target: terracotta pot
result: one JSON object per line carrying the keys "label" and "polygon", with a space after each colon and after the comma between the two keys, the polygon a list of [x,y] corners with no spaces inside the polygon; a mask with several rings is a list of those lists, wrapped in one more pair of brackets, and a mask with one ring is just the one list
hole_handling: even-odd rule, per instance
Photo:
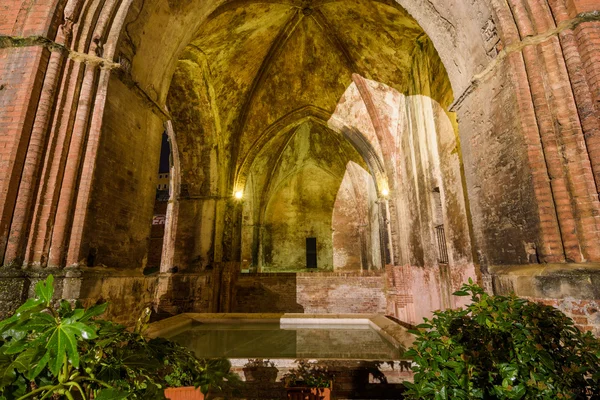
{"label": "terracotta pot", "polygon": [[287,397],[288,400],[331,400],[331,388],[321,388],[321,389],[306,387],[291,387],[287,388],[286,387]]}
{"label": "terracotta pot", "polygon": [[247,382],[275,382],[277,378],[278,370],[276,367],[247,367],[242,369]]}
{"label": "terracotta pot", "polygon": [[201,393],[200,388],[197,389],[193,387],[166,388],[164,393],[166,398],[172,400],[204,400],[205,396]]}

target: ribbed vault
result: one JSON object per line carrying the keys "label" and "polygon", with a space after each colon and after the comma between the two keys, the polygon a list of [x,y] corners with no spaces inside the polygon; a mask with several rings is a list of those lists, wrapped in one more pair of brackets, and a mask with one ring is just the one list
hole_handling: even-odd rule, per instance
{"label": "ribbed vault", "polygon": [[[199,85],[208,93],[214,109],[211,120],[201,122],[212,127],[195,130],[222,132],[221,140],[227,150],[223,156],[228,159],[228,186],[235,185],[249,167],[247,163],[270,139],[267,135],[277,135],[277,125],[309,107],[320,111],[323,119],[332,114],[341,95],[351,82],[353,73],[390,85],[402,93],[427,92],[442,103],[451,101],[451,93],[445,72],[431,44],[413,18],[393,1],[354,0],[350,1],[269,1],[233,0],[217,8],[208,18],[184,52],[178,68],[179,75],[188,75],[186,80],[178,80],[177,85]],[[432,74],[424,73],[429,81],[439,80],[440,84],[423,84],[423,77],[414,72],[416,64],[421,64],[425,58]],[[169,98],[169,109],[176,109],[180,103],[187,103],[187,98],[171,94]],[[190,73],[189,62],[198,64],[194,75]]]}
{"label": "ribbed vault", "polygon": [[[373,177],[372,185],[377,193],[365,206],[369,214],[378,215],[375,199],[389,188],[381,152],[360,131],[330,130],[326,125],[349,86],[366,78],[383,83],[406,95],[426,95],[446,107],[453,101],[452,90],[445,70],[430,40],[412,17],[394,1],[363,0],[325,1],[269,1],[235,0],[223,4],[211,12],[180,56],[167,99],[181,160],[181,195],[185,200],[180,237],[194,244],[197,254],[182,263],[206,265],[213,259],[246,260],[261,268],[280,270],[302,270],[305,237],[318,237],[320,268],[333,269],[332,215],[336,197],[350,161],[359,165]],[[354,263],[352,268],[372,268],[371,256]],[[243,205],[231,200],[234,193],[243,193]],[[377,146],[390,147],[394,144],[379,140]],[[348,220],[349,226],[360,227],[358,222]]]}

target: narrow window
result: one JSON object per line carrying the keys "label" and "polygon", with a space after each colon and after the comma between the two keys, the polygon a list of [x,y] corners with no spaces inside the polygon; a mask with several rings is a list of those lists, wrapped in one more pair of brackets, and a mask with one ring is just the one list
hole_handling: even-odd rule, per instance
{"label": "narrow window", "polygon": [[317,239],[313,237],[309,237],[311,238],[306,238],[306,264],[307,268],[317,268]]}
{"label": "narrow window", "polygon": [[442,264],[448,264],[449,262],[443,220],[442,205],[440,191],[439,187],[434,188],[432,193],[433,197],[434,213],[433,219],[438,248],[438,262]]}

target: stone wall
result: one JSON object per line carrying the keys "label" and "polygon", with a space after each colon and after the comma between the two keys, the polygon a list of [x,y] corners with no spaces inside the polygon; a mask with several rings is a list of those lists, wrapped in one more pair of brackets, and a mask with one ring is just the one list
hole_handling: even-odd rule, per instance
{"label": "stone wall", "polygon": [[556,307],[574,320],[577,327],[585,331],[590,331],[600,337],[600,264],[547,264],[542,267],[532,266],[497,266],[490,268],[490,284],[494,293],[505,295],[514,293],[521,297]]}
{"label": "stone wall", "polygon": [[54,299],[79,300],[87,307],[100,303],[108,302],[108,308],[104,315],[105,318],[130,326],[139,318],[144,308],[153,306],[158,284],[158,274],[146,276],[134,271],[127,271],[104,268],[89,268],[85,270],[74,268],[65,269],[47,269],[39,271],[14,272],[2,271],[0,275],[0,319],[10,314],[29,297],[34,295],[34,289],[37,282],[44,280],[52,273],[54,280]]}
{"label": "stone wall", "polygon": [[293,312],[316,313],[385,313],[385,282],[383,274],[378,273],[267,273],[265,274],[244,274],[240,275],[235,285],[233,302],[231,312]]}

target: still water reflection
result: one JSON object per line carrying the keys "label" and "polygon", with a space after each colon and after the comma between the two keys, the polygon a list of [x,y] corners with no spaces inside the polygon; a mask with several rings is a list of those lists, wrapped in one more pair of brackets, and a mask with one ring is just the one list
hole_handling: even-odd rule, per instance
{"label": "still water reflection", "polygon": [[231,358],[307,358],[330,359],[382,360],[398,360],[402,352],[397,349],[374,330],[365,325],[313,325],[287,326],[283,330],[278,323],[243,323],[222,324],[212,323],[210,324],[198,324],[172,338],[189,349],[193,350],[197,357],[202,358],[222,357]]}

